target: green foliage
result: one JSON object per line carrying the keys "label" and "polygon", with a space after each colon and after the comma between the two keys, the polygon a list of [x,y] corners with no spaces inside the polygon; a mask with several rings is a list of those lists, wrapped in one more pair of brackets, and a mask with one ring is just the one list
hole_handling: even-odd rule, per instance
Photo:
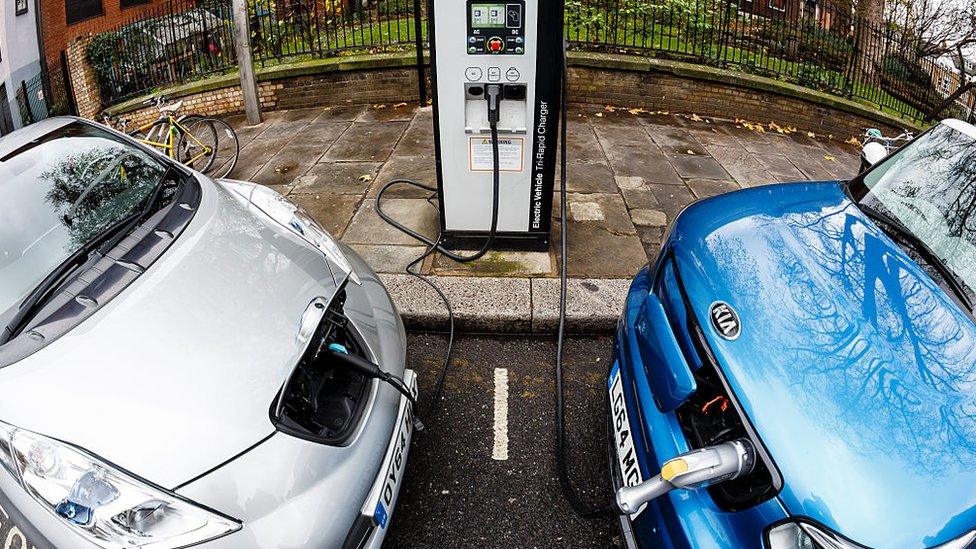
{"label": "green foliage", "polygon": [[607,19],[605,9],[591,2],[579,0],[566,0],[565,4],[566,14],[566,24],[575,29],[580,34],[580,38],[594,42],[599,42],[601,37],[605,37],[607,29]]}
{"label": "green foliage", "polygon": [[119,48],[119,35],[115,32],[106,32],[93,36],[86,47],[85,56],[88,64],[95,74],[95,79],[102,97],[107,98],[113,96],[112,89],[112,83],[115,79],[114,70],[121,57],[127,56],[126,50]]}

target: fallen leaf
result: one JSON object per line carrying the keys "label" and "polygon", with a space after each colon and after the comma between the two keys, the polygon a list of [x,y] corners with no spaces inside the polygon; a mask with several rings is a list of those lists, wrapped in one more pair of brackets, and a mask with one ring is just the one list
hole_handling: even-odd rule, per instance
{"label": "fallen leaf", "polygon": [[698,115],[693,113],[691,117],[690,116],[691,120],[698,122],[702,121],[702,118]]}
{"label": "fallen leaf", "polygon": [[394,104],[392,108],[396,109],[403,107],[408,105],[407,104],[406,102],[399,102],[401,103]]}
{"label": "fallen leaf", "polygon": [[617,110],[611,105],[607,105],[604,110],[611,113],[613,113]]}
{"label": "fallen leaf", "polygon": [[378,110],[387,108],[385,104],[374,104],[373,107]]}
{"label": "fallen leaf", "polygon": [[643,108],[637,107],[639,108],[633,108],[628,110],[629,114],[635,115],[644,114],[648,112]]}
{"label": "fallen leaf", "polygon": [[595,113],[595,116],[599,117],[603,117],[603,113],[597,112],[599,113]]}
{"label": "fallen leaf", "polygon": [[836,160],[836,158],[828,154],[824,154],[824,159],[828,161],[835,162]]}
{"label": "fallen leaf", "polygon": [[807,133],[806,131],[806,136],[810,138],[815,139],[816,138],[816,134],[814,132],[808,131]]}
{"label": "fallen leaf", "polygon": [[372,176],[368,174],[365,174],[361,176],[360,175],[359,180],[361,182],[369,182],[373,180]]}
{"label": "fallen leaf", "polygon": [[850,139],[845,142],[845,143],[858,147],[862,146],[861,142],[855,137],[851,137]]}
{"label": "fallen leaf", "polygon": [[689,149],[685,152],[690,155],[695,155],[695,152],[693,150]]}

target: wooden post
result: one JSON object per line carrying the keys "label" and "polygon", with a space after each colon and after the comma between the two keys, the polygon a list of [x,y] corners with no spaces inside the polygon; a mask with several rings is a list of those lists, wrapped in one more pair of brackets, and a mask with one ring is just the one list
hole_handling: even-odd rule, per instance
{"label": "wooden post", "polygon": [[253,64],[250,37],[250,29],[248,11],[246,0],[234,0],[232,5],[237,58],[239,66],[240,81],[244,102],[247,121],[249,125],[256,125],[262,123],[262,118],[258,96],[258,88]]}

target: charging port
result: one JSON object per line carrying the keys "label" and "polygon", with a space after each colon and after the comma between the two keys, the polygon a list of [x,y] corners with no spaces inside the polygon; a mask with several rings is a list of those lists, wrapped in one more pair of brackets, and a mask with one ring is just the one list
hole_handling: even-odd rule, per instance
{"label": "charging port", "polygon": [[504,88],[504,97],[506,100],[519,101],[524,101],[527,96],[527,86],[524,84],[507,84]]}

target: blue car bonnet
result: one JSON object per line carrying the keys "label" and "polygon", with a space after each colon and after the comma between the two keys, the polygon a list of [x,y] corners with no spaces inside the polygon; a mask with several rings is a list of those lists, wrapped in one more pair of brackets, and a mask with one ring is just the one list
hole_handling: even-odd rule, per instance
{"label": "blue car bonnet", "polygon": [[[729,383],[781,473],[785,484],[778,497],[790,514],[811,518],[869,547],[924,547],[947,542],[976,526],[976,326],[921,268],[863,214],[836,183],[804,183],[761,187],[700,202],[687,209],[677,220],[669,242],[693,309]],[[738,313],[742,331],[736,340],[725,340],[707,323],[710,305],[719,299],[731,305]]]}

